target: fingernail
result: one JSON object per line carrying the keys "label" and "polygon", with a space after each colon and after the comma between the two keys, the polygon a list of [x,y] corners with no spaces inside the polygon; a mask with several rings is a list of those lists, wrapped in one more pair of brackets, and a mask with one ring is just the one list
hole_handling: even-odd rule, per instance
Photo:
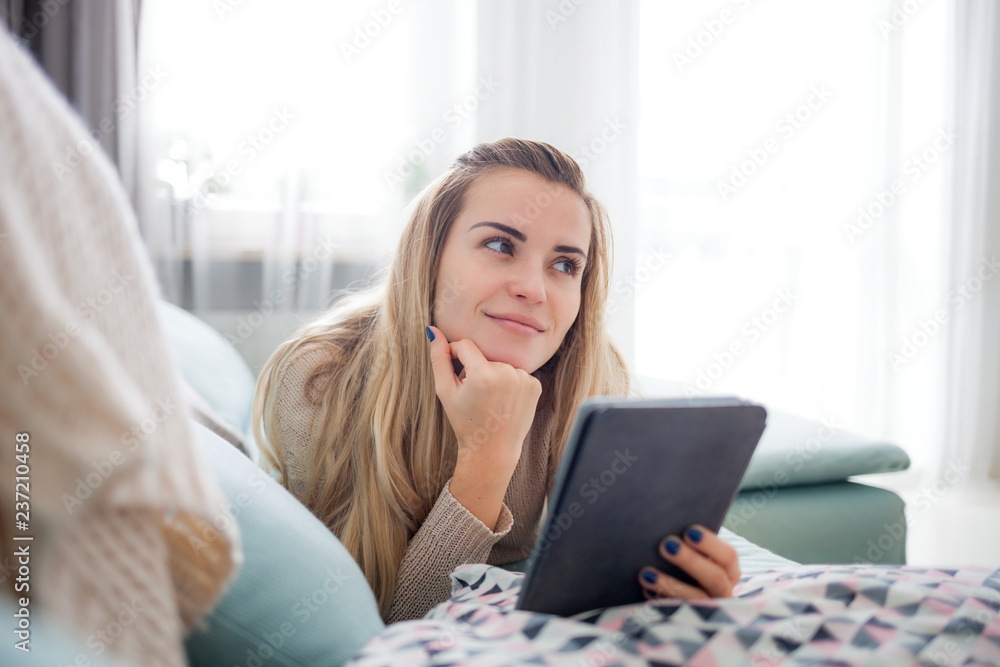
{"label": "fingernail", "polygon": [[699,544],[702,539],[703,535],[701,530],[697,528],[689,528],[687,531],[687,536],[694,542]]}
{"label": "fingernail", "polygon": [[643,571],[642,576],[643,580],[651,584],[656,583],[657,579],[657,575],[653,572],[646,570],[648,571]]}
{"label": "fingernail", "polygon": [[664,543],[665,548],[667,552],[671,555],[676,555],[679,551],[681,547],[680,543],[675,540],[671,538],[667,538]]}
{"label": "fingernail", "polygon": [[435,337],[433,332],[432,331],[429,327],[430,326],[425,326],[426,331],[428,338],[429,341],[433,341]]}

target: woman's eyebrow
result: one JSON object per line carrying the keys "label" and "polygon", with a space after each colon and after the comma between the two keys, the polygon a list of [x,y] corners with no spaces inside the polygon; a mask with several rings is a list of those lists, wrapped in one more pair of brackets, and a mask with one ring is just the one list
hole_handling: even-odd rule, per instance
{"label": "woman's eyebrow", "polygon": [[558,252],[578,254],[585,260],[588,259],[586,254],[579,248],[572,246],[558,245],[553,249]]}
{"label": "woman's eyebrow", "polygon": [[[476,228],[482,226],[486,226],[493,227],[510,235],[520,242],[525,243],[528,239],[523,233],[515,228],[497,222],[489,221],[483,221],[475,224],[470,227],[468,231],[471,231]],[[557,245],[554,249],[559,252],[565,252],[579,254],[586,260],[588,255],[578,247],[563,245]]]}
{"label": "woman's eyebrow", "polygon": [[502,231],[512,236],[521,243],[526,242],[527,238],[524,234],[515,228],[497,222],[487,221],[476,223],[469,228],[469,231],[481,226],[490,226]]}

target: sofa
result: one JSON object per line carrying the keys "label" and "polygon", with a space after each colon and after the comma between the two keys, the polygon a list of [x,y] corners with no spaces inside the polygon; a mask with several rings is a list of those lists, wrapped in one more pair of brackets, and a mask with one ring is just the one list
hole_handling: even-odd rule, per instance
{"label": "sofa", "polygon": [[[212,327],[176,305],[161,303],[161,320],[181,373],[200,409],[229,424],[228,435],[196,424],[196,433],[239,526],[246,561],[215,610],[186,642],[192,665],[340,664],[384,629],[374,598],[359,568],[341,544],[316,518],[254,463],[259,454],[251,433],[251,404],[256,379],[237,351]],[[904,469],[910,463],[904,451],[889,443],[877,442],[776,411],[770,411],[767,426],[724,526],[746,539],[798,563],[905,562],[905,523],[902,500],[895,493],[849,480],[853,476]],[[662,378],[636,376],[638,394],[649,397],[683,395],[683,386]]]}
{"label": "sofa", "polygon": [[[786,558],[801,563],[840,563],[873,562],[904,565],[906,525],[902,498],[891,491],[850,480],[856,476],[904,470],[910,465],[906,452],[894,444],[864,438],[831,426],[769,409],[766,428],[724,525],[734,532]],[[162,313],[169,344],[175,350],[183,378],[217,414],[243,436],[248,455],[256,461],[257,450],[250,432],[251,404],[256,379],[234,347],[209,325],[173,304],[163,302]],[[648,397],[684,397],[684,385],[661,378],[637,375],[634,380],[639,394]]]}

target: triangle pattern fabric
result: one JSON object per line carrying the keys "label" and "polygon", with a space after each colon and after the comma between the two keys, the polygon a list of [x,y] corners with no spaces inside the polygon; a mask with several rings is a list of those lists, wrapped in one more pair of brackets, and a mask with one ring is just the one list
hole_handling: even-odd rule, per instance
{"label": "triangle pattern fabric", "polygon": [[514,610],[520,579],[492,573],[491,566],[463,565],[462,579],[452,578],[456,583],[473,582],[455,593],[456,601],[439,604],[421,621],[392,624],[353,657],[348,667],[407,663],[442,665],[500,659],[504,664],[701,665],[708,667],[735,665],[923,664],[946,647],[949,665],[1000,665],[1000,570],[981,568],[942,569],[881,566],[806,566],[770,571],[743,578],[740,597],[699,601],[667,600],[590,611],[573,619]]}

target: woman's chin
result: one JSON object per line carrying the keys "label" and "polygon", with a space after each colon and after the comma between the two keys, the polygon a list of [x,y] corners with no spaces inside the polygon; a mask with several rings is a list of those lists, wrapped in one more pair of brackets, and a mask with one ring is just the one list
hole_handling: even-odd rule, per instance
{"label": "woman's chin", "polygon": [[538,365],[533,363],[529,360],[525,359],[522,355],[512,354],[509,352],[488,352],[484,351],[484,356],[488,361],[497,362],[502,362],[517,368],[525,370],[529,374],[537,370]]}

